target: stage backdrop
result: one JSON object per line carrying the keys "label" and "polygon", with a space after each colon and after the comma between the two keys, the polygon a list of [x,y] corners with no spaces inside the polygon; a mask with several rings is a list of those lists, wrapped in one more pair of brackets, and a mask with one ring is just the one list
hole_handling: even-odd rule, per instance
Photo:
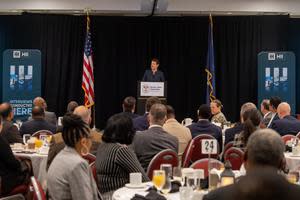
{"label": "stage backdrop", "polygon": [[11,103],[14,110],[14,120],[26,120],[31,113],[32,109],[32,102],[34,98],[41,95],[41,53],[39,50],[21,49],[9,49],[3,52],[3,71],[2,75],[3,79],[3,93],[2,95],[3,99],[2,101]]}

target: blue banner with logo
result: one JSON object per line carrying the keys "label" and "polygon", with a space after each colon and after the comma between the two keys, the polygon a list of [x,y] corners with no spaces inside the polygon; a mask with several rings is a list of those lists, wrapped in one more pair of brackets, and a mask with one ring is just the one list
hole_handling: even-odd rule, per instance
{"label": "blue banner with logo", "polygon": [[33,99],[38,96],[41,96],[41,53],[39,50],[31,49],[6,49],[3,54],[2,93],[2,102],[9,102],[12,106],[14,110],[14,119],[25,120],[31,115]]}
{"label": "blue banner with logo", "polygon": [[267,99],[273,96],[278,96],[284,101],[288,102],[290,105],[293,113],[295,113],[296,103],[296,91],[295,72],[296,74],[295,67],[295,56],[293,52],[262,52],[258,54],[258,104],[260,104],[263,99]]}

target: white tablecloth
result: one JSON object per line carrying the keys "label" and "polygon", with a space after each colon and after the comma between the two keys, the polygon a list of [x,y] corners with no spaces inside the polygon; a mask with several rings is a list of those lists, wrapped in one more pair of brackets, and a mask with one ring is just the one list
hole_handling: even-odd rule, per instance
{"label": "white tablecloth", "polygon": [[[150,183],[148,187],[144,189],[132,189],[125,187],[123,187],[115,191],[112,198],[114,200],[130,200],[136,194],[142,195],[145,196],[149,193],[145,191],[150,187],[151,183]],[[202,200],[202,197],[205,195],[203,194],[207,194],[207,191],[198,191],[193,193],[193,197],[192,200]],[[166,195],[167,200],[180,200],[180,196],[179,192],[175,192],[177,193],[171,193]]]}
{"label": "white tablecloth", "polygon": [[295,156],[291,153],[287,153],[283,154],[285,155],[287,166],[290,170],[290,171],[299,170],[300,168],[300,156]]}

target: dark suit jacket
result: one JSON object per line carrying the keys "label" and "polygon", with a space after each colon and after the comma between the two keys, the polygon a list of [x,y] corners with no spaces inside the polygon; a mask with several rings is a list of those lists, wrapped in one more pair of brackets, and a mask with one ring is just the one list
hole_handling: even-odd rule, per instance
{"label": "dark suit jacket", "polygon": [[27,134],[31,134],[31,135],[36,132],[42,130],[48,130],[52,132],[54,135],[56,132],[56,126],[48,122],[44,119],[32,119],[32,120],[25,122],[24,122],[20,128],[20,134],[22,135]]}
{"label": "dark suit jacket", "polygon": [[169,149],[174,150],[177,154],[178,152],[178,139],[174,136],[171,135],[165,131],[164,131],[162,127],[161,127],[156,126],[152,127],[147,130],[141,132],[137,132],[134,138],[131,146],[136,154],[138,159],[143,167],[147,172],[147,168],[151,160],[156,154],[165,149]]}
{"label": "dark suit jacket", "polygon": [[188,127],[190,130],[193,138],[201,134],[208,134],[213,136],[218,141],[220,149],[220,153],[222,150],[222,129],[219,127],[213,124],[209,121],[207,120],[199,120],[199,121],[188,126]]}
{"label": "dark suit jacket", "polygon": [[152,71],[153,70],[146,70],[143,77],[142,81],[149,82],[164,82],[165,80],[163,72],[159,70],[156,71],[154,75]]}
{"label": "dark suit jacket", "polygon": [[[45,111],[45,120],[50,123],[56,126],[57,124],[57,118],[55,113],[53,112],[51,112]],[[28,121],[31,120],[32,120],[32,119],[31,115],[28,119]]]}
{"label": "dark suit jacket", "polygon": [[271,117],[269,124],[271,125],[267,126],[267,128],[271,128],[272,125],[274,121],[279,120],[278,114],[276,113],[274,117],[273,116],[273,120]]}
{"label": "dark suit jacket", "polygon": [[131,112],[122,112],[123,114],[131,118],[132,119],[139,117],[139,115]]}
{"label": "dark suit jacket", "polygon": [[250,173],[243,177],[241,177],[239,182],[232,185],[227,186],[216,189],[210,192],[202,198],[205,200],[265,200],[294,200],[299,199],[300,193],[300,187],[297,185],[289,183],[284,176],[278,174],[276,170],[268,170],[269,171],[264,170],[260,171],[255,171],[254,173]]}
{"label": "dark suit jacket", "polygon": [[2,135],[0,135],[0,176],[2,179],[2,193],[7,193],[16,186],[21,183],[24,178],[22,174],[21,168],[21,164],[15,157],[9,145]]}
{"label": "dark suit jacket", "polygon": [[2,129],[1,134],[6,141],[10,144],[15,143],[23,143],[23,140],[20,134],[18,129],[12,122],[4,120]]}
{"label": "dark suit jacket", "polygon": [[276,131],[282,136],[286,135],[287,134],[291,134],[296,135],[300,130],[300,121],[295,118],[291,116],[286,116],[282,119],[281,119],[274,121],[273,122],[270,128],[274,129]]}
{"label": "dark suit jacket", "polygon": [[133,119],[133,125],[136,131],[143,131],[148,129],[149,125],[148,118],[147,120],[148,114],[149,113],[145,113],[143,116],[139,116],[139,117]]}
{"label": "dark suit jacket", "polygon": [[225,131],[225,145],[230,142],[234,140],[235,135],[241,133],[239,132],[243,131],[243,126],[244,128],[243,124],[239,123],[238,122],[235,126],[226,130]]}

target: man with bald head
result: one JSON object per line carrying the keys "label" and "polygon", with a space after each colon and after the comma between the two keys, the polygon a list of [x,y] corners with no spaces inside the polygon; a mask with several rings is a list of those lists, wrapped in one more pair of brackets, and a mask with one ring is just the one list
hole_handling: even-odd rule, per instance
{"label": "man with bald head", "polygon": [[45,120],[45,113],[43,108],[38,106],[34,106],[32,110],[32,120],[30,120],[26,122],[24,122],[20,128],[20,135],[29,134],[31,135],[38,131],[43,130],[47,130],[53,133],[54,135],[56,132],[56,126],[50,123]]}
{"label": "man with bald head", "polygon": [[0,113],[3,119],[3,125],[1,133],[2,137],[10,144],[17,143],[23,143],[23,141],[22,137],[21,137],[17,127],[13,124],[13,121],[14,115],[12,106],[8,103],[2,103],[0,106]]}
{"label": "man with bald head", "polygon": [[[53,136],[51,140],[50,147],[48,155],[47,164],[47,170],[55,157],[65,146],[61,133],[58,133],[54,135]],[[91,113],[90,109],[89,109],[84,106],[80,106],[76,107],[73,113],[81,117],[83,121],[89,125],[90,125],[91,121],[92,121],[91,117]],[[91,130],[92,148],[91,146],[90,153],[96,155],[97,151],[97,149],[102,140],[102,133],[96,132],[98,131]]]}
{"label": "man with bald head", "polygon": [[286,102],[283,102],[279,104],[277,108],[277,112],[279,119],[274,121],[273,122],[270,128],[274,129],[276,131],[282,136],[288,134],[296,135],[300,130],[300,121],[298,120],[294,117],[290,115],[291,111],[290,105]]}
{"label": "man with bald head", "polygon": [[[47,109],[47,104],[45,100],[41,97],[36,97],[33,101],[33,106],[38,106],[44,109],[45,115],[45,120],[50,123],[56,126],[57,125],[57,121],[56,114],[53,112],[48,112]],[[29,117],[29,121],[30,120],[33,118]]]}
{"label": "man with bald head", "polygon": [[134,138],[132,143],[132,147],[137,156],[137,157],[145,171],[147,171],[148,166],[152,158],[158,153],[163,150],[168,149],[174,150],[178,154],[178,146],[179,146],[177,138],[164,131],[163,126],[167,118],[167,110],[165,105],[157,103],[151,106],[149,117],[149,122],[150,126],[146,131],[137,132]]}

